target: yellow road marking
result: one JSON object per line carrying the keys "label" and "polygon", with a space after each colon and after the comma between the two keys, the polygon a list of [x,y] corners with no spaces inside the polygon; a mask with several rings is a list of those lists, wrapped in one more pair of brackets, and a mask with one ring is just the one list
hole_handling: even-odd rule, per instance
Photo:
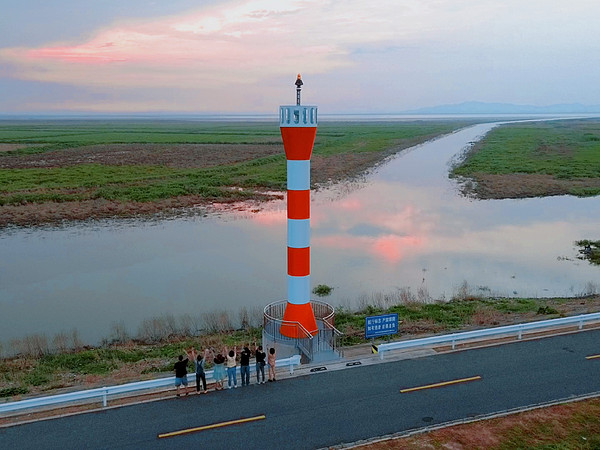
{"label": "yellow road marking", "polygon": [[443,382],[422,386],[411,388],[404,389],[400,390],[400,393],[406,393],[426,389],[439,387],[456,384],[464,382],[479,380],[481,379],[481,375],[472,377]]}
{"label": "yellow road marking", "polygon": [[217,428],[223,427],[231,425],[266,419],[266,416],[264,415],[257,416],[246,418],[228,421],[194,428],[186,429],[168,433],[160,434],[159,433],[158,438],[166,438],[196,432]]}
{"label": "yellow road marking", "polygon": [[591,359],[595,359],[600,358],[600,354],[596,355],[587,356],[586,359],[590,360]]}

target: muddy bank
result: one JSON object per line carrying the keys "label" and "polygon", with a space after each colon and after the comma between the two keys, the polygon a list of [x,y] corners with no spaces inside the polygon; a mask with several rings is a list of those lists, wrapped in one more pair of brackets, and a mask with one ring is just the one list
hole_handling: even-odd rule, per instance
{"label": "muddy bank", "polygon": [[26,226],[62,223],[60,222],[94,220],[113,218],[152,217],[160,214],[167,217],[179,214],[186,209],[196,208],[203,211],[215,203],[227,204],[245,200],[249,204],[283,198],[284,194],[265,193],[254,190],[251,195],[235,196],[209,199],[199,195],[180,196],[153,202],[123,202],[100,199],[59,203],[54,202],[38,203],[30,203],[19,205],[5,205],[0,208],[0,228],[11,225]]}
{"label": "muddy bank", "polygon": [[464,195],[480,199],[510,199],[566,195],[575,195],[588,189],[600,189],[600,179],[592,178],[559,179],[551,175],[518,173],[508,174],[491,174],[475,173],[470,180],[464,181],[461,185],[461,189]]}

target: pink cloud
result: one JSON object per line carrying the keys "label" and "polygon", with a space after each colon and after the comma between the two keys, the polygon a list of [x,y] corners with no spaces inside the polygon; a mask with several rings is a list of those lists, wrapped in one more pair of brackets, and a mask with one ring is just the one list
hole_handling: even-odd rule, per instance
{"label": "pink cloud", "polygon": [[[390,46],[413,45],[420,40],[430,41],[433,31],[454,32],[457,23],[474,23],[469,18],[481,15],[473,5],[458,7],[412,0],[407,0],[399,6],[397,0],[379,0],[376,7],[361,0],[336,1],[332,0],[225,0],[214,5],[175,15],[151,19],[121,21],[98,30],[90,38],[76,42],[47,44],[37,48],[0,48],[0,66],[10,67],[11,76],[20,79],[89,87],[95,93],[110,93],[103,102],[66,101],[61,106],[74,109],[230,111],[243,109],[247,111],[271,111],[271,104],[277,104],[282,92],[268,83],[301,71],[315,75],[340,71],[360,64],[361,54],[357,49],[384,50],[381,57],[386,58],[385,49]],[[174,92],[186,92],[183,101]],[[47,104],[46,108],[53,109],[56,104]]]}
{"label": "pink cloud", "polygon": [[290,2],[275,0],[239,0],[221,2],[216,5],[176,15],[153,19],[123,21],[98,31],[87,41],[70,44],[47,45],[39,48],[0,48],[0,60],[18,67],[19,76],[24,79],[98,86],[127,87],[151,86],[199,89],[238,83],[249,84],[283,74],[296,73],[300,67],[308,67],[312,74],[325,73],[355,64],[352,54],[355,47],[377,43],[385,44],[408,33],[421,33],[414,18],[423,14],[423,8],[417,0],[400,9],[394,0],[381,0],[375,9],[358,0],[339,2],[331,0],[301,0]]}
{"label": "pink cloud", "polygon": [[231,2],[214,7],[151,21],[124,23],[100,31],[88,41],[71,45],[54,45],[31,49],[21,48],[0,49],[0,58],[19,67],[21,77],[34,80],[63,82],[85,85],[185,87],[196,89],[238,83],[249,84],[264,78],[284,73],[296,73],[299,61],[311,67],[311,73],[325,72],[348,64],[345,60],[346,52],[333,42],[307,38],[306,31],[291,18],[295,14],[305,14],[308,2],[274,2],[256,0],[236,3]]}

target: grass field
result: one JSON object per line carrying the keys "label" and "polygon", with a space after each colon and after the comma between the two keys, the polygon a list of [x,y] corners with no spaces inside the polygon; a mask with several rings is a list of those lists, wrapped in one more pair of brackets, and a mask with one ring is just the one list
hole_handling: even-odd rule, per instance
{"label": "grass field", "polygon": [[[10,223],[25,224],[33,222],[85,218],[86,213],[96,217],[137,215],[141,211],[150,213],[174,206],[168,199],[177,199],[176,206],[189,206],[214,201],[226,201],[264,197],[264,190],[285,190],[286,164],[278,124],[257,122],[247,123],[162,121],[117,122],[85,121],[0,122],[0,226]],[[466,122],[398,122],[394,123],[325,123],[319,126],[313,154],[312,179],[314,185],[335,181],[359,174],[392,153],[464,126]],[[36,205],[55,204],[54,214],[34,214]],[[139,206],[140,203],[153,203],[155,207]]]}
{"label": "grass field", "polygon": [[472,195],[482,198],[511,198],[569,194],[579,196],[594,196],[600,194],[600,121],[589,119],[511,124],[498,127],[492,131],[469,151],[464,162],[452,170],[452,175],[475,180],[475,184],[465,183],[465,189]]}

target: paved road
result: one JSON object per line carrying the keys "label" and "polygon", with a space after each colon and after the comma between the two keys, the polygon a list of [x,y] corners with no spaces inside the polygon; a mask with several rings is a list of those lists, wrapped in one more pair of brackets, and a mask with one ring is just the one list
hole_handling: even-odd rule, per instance
{"label": "paved road", "polygon": [[[339,371],[325,371],[286,380],[200,396],[167,400],[0,429],[0,448],[61,448],[166,448],[175,446],[192,448],[305,449],[324,447],[421,427],[600,391],[600,359],[585,359],[590,355],[600,354],[600,330],[487,348],[372,365],[355,366]],[[157,438],[158,434],[263,414],[267,417],[263,420],[162,439]],[[479,380],[401,394],[404,389],[480,375]]]}

